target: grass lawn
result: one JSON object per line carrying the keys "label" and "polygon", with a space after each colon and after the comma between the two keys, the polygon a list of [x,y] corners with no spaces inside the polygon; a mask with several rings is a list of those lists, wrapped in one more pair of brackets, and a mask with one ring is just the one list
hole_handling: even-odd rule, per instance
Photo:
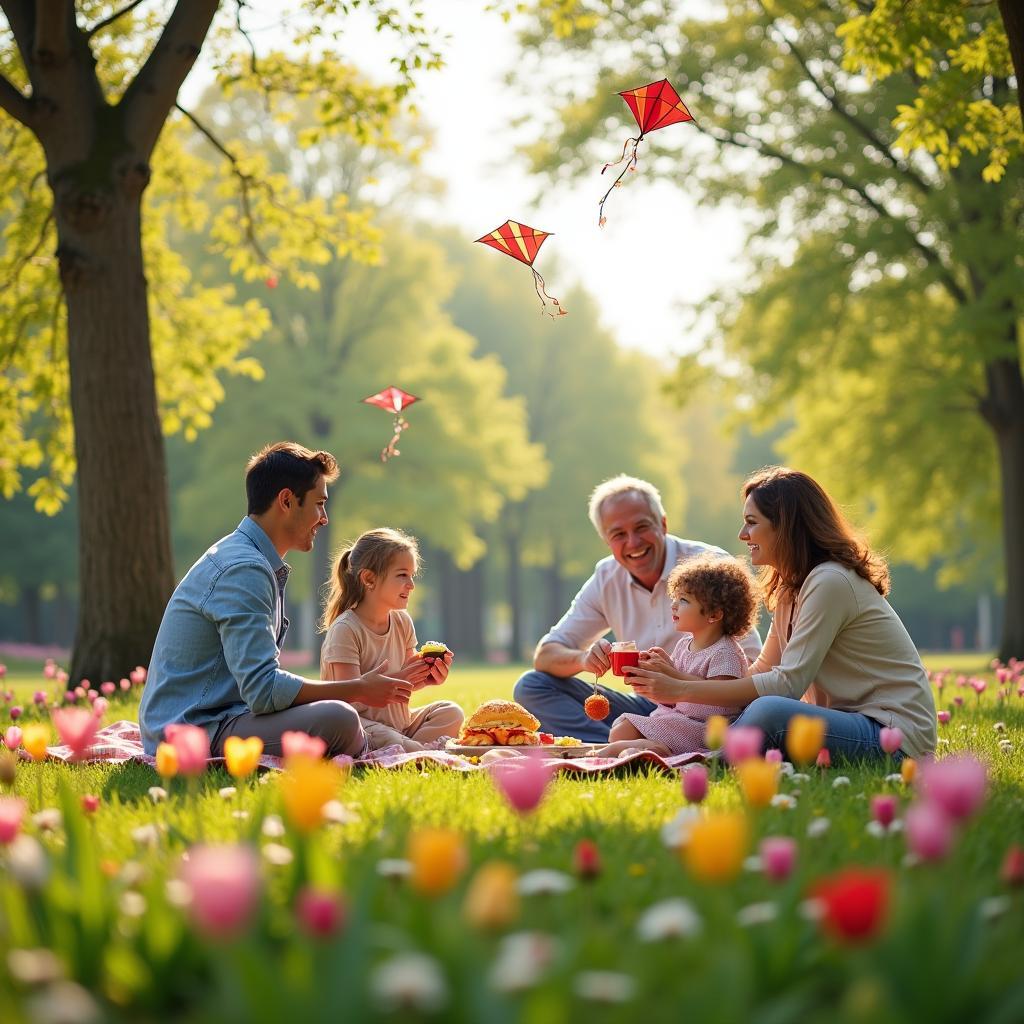
{"label": "grass lawn", "polygon": [[[19,765],[13,791],[30,805],[23,831],[34,840],[0,848],[0,1020],[228,1021],[433,1020],[476,1022],[651,1021],[1010,1022],[1024,1020],[1024,890],[999,878],[1008,848],[1024,844],[1024,698],[997,699],[994,675],[980,655],[928,657],[930,669],[954,668],[936,701],[953,719],[940,727],[939,757],[971,751],[988,766],[988,797],[980,811],[957,828],[950,852],[933,863],[908,864],[904,832],[872,835],[870,799],[881,792],[896,795],[900,817],[915,797],[914,787],[886,779],[886,768],[809,769],[803,779],[782,775],[779,788],[795,805],[746,809],[734,773],[715,766],[702,812],[715,822],[723,812],[742,812],[748,857],[765,837],[793,837],[797,863],[787,879],[772,882],[751,863],[725,882],[706,877],[728,862],[737,844],[729,835],[703,836],[711,864],[694,868],[662,833],[684,805],[678,778],[643,769],[621,776],[555,777],[535,814],[514,814],[485,771],[463,774],[436,769],[364,770],[334,786],[346,812],[304,834],[286,814],[277,773],[237,783],[221,770],[206,773],[191,792],[184,779],[169,782],[170,798],[154,804],[147,791],[161,780],[143,766]],[[211,889],[193,888],[193,907],[182,906],[181,853],[198,841],[258,849],[260,901],[233,934],[221,934],[202,909],[241,912],[245,861],[225,869]],[[853,864],[882,872],[877,889],[869,878],[849,897],[866,933],[860,941],[836,937],[807,898],[820,880]],[[519,666],[457,666],[442,693],[470,709],[489,696],[509,696]],[[53,691],[36,666],[10,664],[6,683],[26,705],[38,687]],[[343,920],[317,917],[329,935],[312,935],[309,889],[337,894]],[[577,843],[595,843],[601,870],[589,881],[578,874]],[[979,698],[954,676],[983,672],[989,686]],[[135,718],[134,699],[110,707],[106,719]],[[64,819],[48,828],[30,814],[60,806]],[[91,818],[78,809],[83,793],[102,798]],[[888,897],[876,920],[867,911],[879,891]]]}

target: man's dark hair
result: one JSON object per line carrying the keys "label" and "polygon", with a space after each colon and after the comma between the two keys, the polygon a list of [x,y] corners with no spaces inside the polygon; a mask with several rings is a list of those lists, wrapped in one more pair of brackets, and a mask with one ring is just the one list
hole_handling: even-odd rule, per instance
{"label": "man's dark hair", "polygon": [[301,506],[305,495],[322,475],[329,484],[337,478],[340,469],[333,455],[325,451],[312,451],[294,442],[285,441],[267,445],[249,459],[246,469],[246,489],[249,515],[257,515],[267,511],[282,488],[291,490]]}

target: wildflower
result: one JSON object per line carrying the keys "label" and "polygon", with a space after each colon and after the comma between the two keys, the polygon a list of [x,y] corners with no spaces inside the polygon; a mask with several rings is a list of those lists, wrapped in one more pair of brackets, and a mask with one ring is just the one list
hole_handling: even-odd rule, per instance
{"label": "wildflower", "polygon": [[162,742],[158,745],[155,757],[157,773],[166,781],[178,774],[178,756],[176,747],[168,742]]}
{"label": "wildflower", "polygon": [[626,1002],[633,998],[635,991],[635,980],[629,975],[620,972],[604,971],[585,971],[578,974],[574,980],[574,990],[579,997],[590,1001],[609,1004]]}
{"label": "wildflower", "polygon": [[777,764],[770,763],[760,758],[751,758],[737,765],[736,771],[742,793],[747,803],[753,807],[766,807],[777,792],[779,772]]}
{"label": "wildflower", "polygon": [[922,768],[921,789],[925,796],[942,807],[949,816],[956,820],[962,820],[974,814],[984,802],[987,783],[987,773],[984,765],[971,755],[960,755],[929,763]]}
{"label": "wildflower", "polygon": [[999,741],[998,746],[1001,752],[1006,753],[1011,753],[1014,748],[1013,743],[1009,740],[1003,740]]}
{"label": "wildflower", "polygon": [[20,832],[22,825],[27,805],[23,799],[11,796],[0,797],[0,843],[6,846],[10,844]]}
{"label": "wildflower", "polygon": [[61,828],[63,823],[61,811],[57,808],[44,808],[33,815],[33,822],[40,831],[47,832],[54,832]]}
{"label": "wildflower", "polygon": [[380,877],[396,879],[408,878],[412,873],[413,868],[411,862],[404,859],[390,858],[386,858],[379,861],[376,866],[377,873]]}
{"label": "wildflower", "polygon": [[150,823],[145,825],[139,826],[133,829],[130,834],[133,841],[140,847],[154,847],[157,843],[159,839],[159,830],[155,824]]}
{"label": "wildflower", "polygon": [[882,749],[886,754],[891,755],[897,752],[900,748],[903,742],[903,735],[901,730],[897,727],[884,727],[880,730],[879,737],[879,742]]}
{"label": "wildflower", "polygon": [[872,796],[870,805],[873,818],[884,828],[888,828],[895,820],[898,801],[896,797],[890,794],[878,794]]}
{"label": "wildflower", "polygon": [[90,815],[94,814],[99,808],[101,801],[99,795],[89,794],[84,794],[81,798],[81,806],[85,814]]}
{"label": "wildflower", "polygon": [[98,1024],[104,1019],[104,1015],[94,998],[84,987],[77,983],[66,979],[62,979],[45,986],[26,999],[26,1018],[38,1024]]}
{"label": "wildflower", "polygon": [[283,756],[287,759],[293,757],[300,756],[315,759],[321,759],[326,752],[326,741],[320,737],[314,737],[304,732],[296,730],[290,730],[283,733],[281,739]]}
{"label": "wildflower", "polygon": [[195,929],[205,936],[213,938],[227,938],[239,934],[248,923],[258,903],[260,887],[259,863],[251,848],[244,846],[197,846],[189,850],[187,860],[183,860],[179,875],[190,891],[189,914]]}
{"label": "wildflower", "polygon": [[510,863],[499,861],[489,861],[478,870],[468,888],[462,909],[463,916],[468,923],[479,929],[500,929],[515,921],[519,914],[519,897],[516,871]]}
{"label": "wildflower", "polygon": [[809,822],[807,828],[807,836],[811,838],[818,838],[824,835],[829,829],[831,824],[829,819],[824,817],[816,817]]}
{"label": "wildflower", "polygon": [[290,821],[302,831],[309,832],[322,822],[324,805],[335,796],[342,780],[341,772],[332,762],[301,757],[289,759],[287,770],[280,775],[279,784],[285,811]]}
{"label": "wildflower", "polygon": [[999,733],[1003,733],[1006,731],[1006,727],[1005,723],[1001,721],[998,721],[993,724],[993,730]]}
{"label": "wildflower", "polygon": [[674,849],[680,848],[688,841],[690,830],[695,822],[699,820],[700,814],[696,807],[688,806],[680,809],[673,818],[661,827],[661,837],[665,846]]}
{"label": "wildflower", "polygon": [[32,890],[40,890],[45,883],[49,874],[49,865],[45,851],[41,844],[32,836],[22,833],[14,838],[7,846],[5,866],[10,876],[24,888]]}
{"label": "wildflower", "polygon": [[345,918],[345,906],[339,894],[333,891],[307,886],[300,891],[296,900],[296,917],[306,933],[317,938],[325,938],[336,934],[343,926]]}
{"label": "wildflower", "polygon": [[601,857],[596,843],[588,839],[581,839],[576,844],[573,854],[573,863],[576,874],[585,880],[590,880],[599,876],[602,870]]}
{"label": "wildflower", "polygon": [[850,779],[846,776],[837,776],[832,783],[832,788],[835,789],[850,786]]}
{"label": "wildflower", "polygon": [[50,714],[62,743],[70,748],[72,760],[79,761],[91,745],[99,726],[99,719],[89,710],[72,708],[56,709]]}
{"label": "wildflower", "polygon": [[160,803],[166,800],[168,795],[167,790],[162,787],[156,786],[152,786],[147,789],[149,797],[154,804]]}
{"label": "wildflower", "polygon": [[791,810],[797,806],[797,801],[794,795],[788,794],[777,794],[771,798],[770,807]]}
{"label": "wildflower", "polygon": [[1005,884],[1018,887],[1024,885],[1024,847],[1014,844],[1008,848],[1000,870],[1000,878]]}
{"label": "wildflower", "polygon": [[262,848],[262,854],[265,860],[271,865],[275,867],[283,867],[292,863],[294,859],[294,855],[291,849],[283,844],[275,843],[267,843]]}
{"label": "wildflower", "polygon": [[136,666],[129,674],[130,681],[133,685],[140,686],[145,683],[147,676],[147,669],[142,666]]}
{"label": "wildflower", "polygon": [[810,777],[808,774],[801,772],[793,772],[789,777],[791,782],[795,784],[802,784],[810,781]]}
{"label": "wildflower", "polygon": [[322,816],[324,821],[333,824],[349,824],[359,820],[358,815],[348,808],[341,801],[334,799],[325,803],[322,809]]}
{"label": "wildflower", "polygon": [[705,743],[708,748],[712,750],[720,748],[724,741],[729,724],[727,717],[720,715],[711,715],[707,720],[705,724]]}
{"label": "wildflower", "polygon": [[374,969],[370,978],[370,989],[375,1002],[383,1011],[414,1010],[430,1013],[439,1011],[448,1001],[447,985],[437,961],[423,954],[410,952],[399,954]]}
{"label": "wildflower", "polygon": [[285,828],[282,820],[280,816],[275,814],[268,814],[263,820],[261,827],[261,831],[263,835],[269,838],[279,838],[285,835]]}
{"label": "wildflower", "polygon": [[51,950],[43,948],[33,949],[11,949],[7,956],[7,965],[11,976],[21,983],[29,986],[49,983],[64,976],[64,968],[62,962]]}
{"label": "wildflower", "polygon": [[187,725],[178,724],[169,726],[163,731],[177,756],[177,774],[189,776],[201,775],[206,769],[206,764],[210,756],[210,739],[205,730],[196,725]]}
{"label": "wildflower", "polygon": [[22,715],[22,709],[20,705],[14,705],[9,710],[9,716],[12,721],[18,720]]}
{"label": "wildflower", "polygon": [[443,894],[452,888],[467,866],[467,854],[464,840],[461,834],[453,830],[441,828],[430,828],[417,830],[410,835],[408,846],[408,860],[412,864],[411,883],[416,890],[431,896]]}
{"label": "wildflower", "polygon": [[28,724],[24,727],[22,737],[22,745],[29,754],[33,761],[41,761],[46,755],[51,732],[45,723],[38,722]]}
{"label": "wildflower", "polygon": [[796,861],[797,851],[797,845],[795,840],[789,837],[775,836],[762,839],[759,850],[763,873],[769,880],[779,882],[783,881],[791,875]]}
{"label": "wildflower", "polygon": [[781,765],[784,759],[782,751],[778,748],[771,748],[765,752],[764,757],[765,761],[775,764]]}
{"label": "wildflower", "polygon": [[14,751],[21,745],[22,739],[22,730],[16,726],[10,726],[5,730],[3,740],[4,744],[8,750]]}
{"label": "wildflower", "polygon": [[120,911],[125,917],[134,918],[142,917],[146,913],[147,905],[145,899],[139,892],[129,890],[122,893],[119,902],[119,907]]}
{"label": "wildflower", "polygon": [[913,782],[916,776],[917,768],[917,762],[912,758],[904,758],[900,766],[900,775],[904,784],[909,785]]}
{"label": "wildflower", "polygon": [[941,806],[928,800],[923,800],[909,807],[905,816],[905,831],[907,847],[920,861],[941,861],[948,853],[953,843],[954,833],[953,822]]}
{"label": "wildflower", "polygon": [[1004,895],[984,899],[979,906],[980,915],[984,921],[990,921],[1002,916],[1011,909],[1012,902],[1008,896]]}
{"label": "wildflower", "polygon": [[764,901],[748,905],[740,909],[737,913],[737,923],[742,927],[748,927],[775,922],[778,916],[778,907],[776,903],[769,901]]}
{"label": "wildflower", "polygon": [[825,930],[841,941],[857,943],[870,940],[884,924],[888,909],[890,889],[890,875],[881,869],[849,867],[833,875],[819,880],[813,888],[813,895],[823,906],[822,924]]}
{"label": "wildflower", "polygon": [[520,932],[505,937],[501,943],[489,977],[491,987],[500,992],[512,993],[524,991],[536,985],[553,961],[558,950],[558,942],[553,936],[537,932]]}
{"label": "wildflower", "polygon": [[698,804],[704,800],[708,789],[708,770],[703,764],[694,764],[683,769],[682,778],[682,790],[685,800],[692,804]]}
{"label": "wildflower", "polygon": [[826,726],[825,719],[817,716],[798,714],[789,719],[786,736],[786,749],[794,763],[804,765],[812,763],[818,755],[825,741]]}
{"label": "wildflower", "polygon": [[692,904],[682,898],[675,898],[662,901],[651,906],[642,914],[637,924],[637,934],[642,942],[657,942],[675,938],[696,937],[702,931],[702,921]]}
{"label": "wildflower", "polygon": [[100,691],[105,697],[110,697],[117,691],[117,685],[112,681],[106,681],[101,684]]}
{"label": "wildflower", "polygon": [[749,726],[731,726],[726,730],[723,751],[725,759],[730,765],[738,765],[742,762],[754,758],[760,758],[765,733],[760,728]]}
{"label": "wildflower", "polygon": [[830,753],[827,747],[822,747],[817,756],[815,762],[816,767],[823,769],[831,768],[831,758]]}
{"label": "wildflower", "polygon": [[700,881],[725,882],[735,877],[741,869],[749,839],[749,827],[744,815],[734,812],[718,812],[694,822],[690,830],[688,843],[682,848],[683,858],[690,872]]}
{"label": "wildflower", "polygon": [[107,700],[103,697],[97,697],[92,702],[92,713],[98,724],[107,710],[109,705]]}
{"label": "wildflower", "polygon": [[224,742],[224,757],[228,772],[236,779],[246,778],[258,768],[264,745],[262,739],[256,736],[252,736],[244,739],[238,736],[230,736]]}
{"label": "wildflower", "polygon": [[491,767],[491,777],[496,787],[515,810],[522,814],[534,811],[542,800],[551,778],[551,771],[541,758],[526,757],[499,761]]}
{"label": "wildflower", "polygon": [[551,869],[536,869],[521,876],[518,883],[518,890],[520,894],[525,896],[538,895],[551,895],[563,893],[572,889],[575,883],[572,877],[562,872]]}

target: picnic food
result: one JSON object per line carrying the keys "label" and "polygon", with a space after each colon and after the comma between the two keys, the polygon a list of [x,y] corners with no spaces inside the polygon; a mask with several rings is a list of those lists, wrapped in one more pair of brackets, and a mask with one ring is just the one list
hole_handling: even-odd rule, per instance
{"label": "picnic food", "polygon": [[490,745],[511,746],[540,745],[539,720],[517,702],[497,699],[485,702],[465,721],[459,734],[457,742],[462,745],[477,746]]}
{"label": "picnic food", "polygon": [[432,662],[437,658],[442,657],[449,652],[449,648],[442,642],[438,641],[427,641],[422,644],[417,652],[419,657],[423,658]]}
{"label": "picnic food", "polygon": [[610,703],[607,697],[602,694],[596,692],[585,699],[584,706],[584,711],[589,718],[600,721],[606,718],[610,712]]}

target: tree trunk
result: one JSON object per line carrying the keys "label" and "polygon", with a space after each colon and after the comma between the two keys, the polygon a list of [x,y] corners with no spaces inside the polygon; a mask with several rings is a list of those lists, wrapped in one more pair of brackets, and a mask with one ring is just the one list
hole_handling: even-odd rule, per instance
{"label": "tree trunk", "polygon": [[1020,87],[1024,79],[1024,7],[1019,0],[999,0],[998,4],[1001,16],[1008,39],[1011,58],[1018,86],[1018,102],[1021,110],[1022,118],[1024,118],[1024,90]]}
{"label": "tree trunk", "polygon": [[462,660],[481,660],[486,656],[483,632],[483,561],[478,561],[469,571],[461,571],[454,564],[447,552],[439,551],[437,560],[440,567],[441,597],[442,639]]}
{"label": "tree trunk", "polygon": [[74,635],[74,609],[72,600],[69,595],[67,584],[59,584],[55,601],[54,640],[59,647],[70,646]]}
{"label": "tree trunk", "polygon": [[559,546],[556,542],[553,547],[552,560],[545,573],[546,621],[545,629],[549,628],[559,621],[566,609],[563,600],[563,581],[561,557]]}
{"label": "tree trunk", "polygon": [[35,585],[24,585],[21,589],[21,600],[23,615],[24,642],[37,645],[42,643],[40,588]]}
{"label": "tree trunk", "polygon": [[507,596],[510,607],[510,632],[508,646],[508,654],[511,661],[516,662],[522,657],[523,636],[522,578],[521,555],[521,538],[517,532],[511,531],[506,534],[507,574]]}
{"label": "tree trunk", "polygon": [[148,165],[141,162],[98,160],[90,169],[95,180],[83,185],[84,171],[76,168],[75,181],[53,180],[60,269],[67,307],[70,384],[78,475],[80,606],[71,670],[72,683],[84,677],[98,681],[123,678],[137,665],[147,665],[173,582],[165,459],[157,407],[141,237],[141,194],[148,180]]}

